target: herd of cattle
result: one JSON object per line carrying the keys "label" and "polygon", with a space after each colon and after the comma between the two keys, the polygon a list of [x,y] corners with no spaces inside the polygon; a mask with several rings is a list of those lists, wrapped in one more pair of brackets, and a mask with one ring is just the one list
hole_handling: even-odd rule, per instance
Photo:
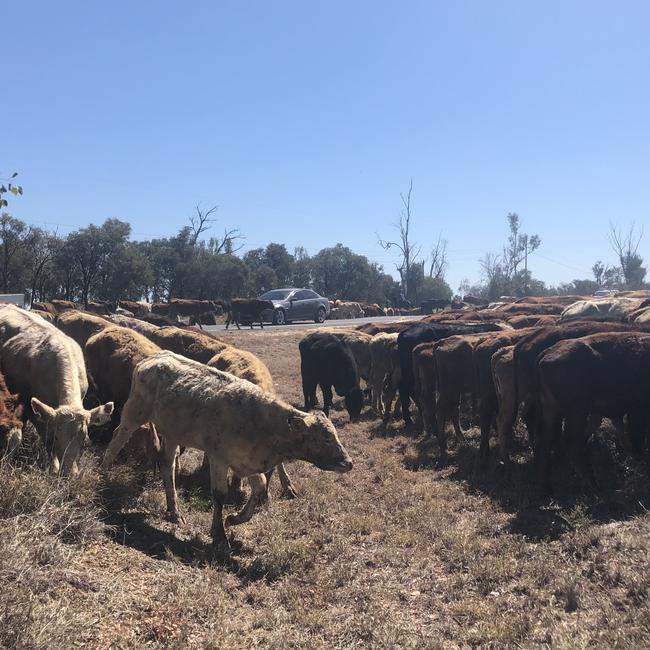
{"label": "herd of cattle", "polygon": [[[489,456],[491,430],[496,429],[498,457],[506,463],[512,448],[514,424],[519,414],[525,424],[542,486],[549,490],[552,462],[565,449],[578,473],[593,490],[599,489],[586,455],[586,443],[604,418],[611,419],[620,449],[638,456],[647,451],[650,422],[650,297],[640,293],[620,298],[594,302],[571,297],[533,298],[486,308],[474,306],[434,313],[418,321],[370,323],[351,329],[318,329],[304,336],[299,345],[304,408],[299,410],[277,397],[270,371],[258,357],[197,329],[154,323],[122,314],[98,315],[59,304],[52,309],[27,311],[12,305],[0,305],[0,435],[7,455],[21,447],[23,423],[31,420],[48,450],[53,472],[74,473],[91,428],[105,425],[113,433],[101,466],[108,469],[125,447],[127,455],[140,450],[158,466],[164,484],[169,519],[181,522],[175,484],[179,451],[189,446],[203,451],[213,499],[212,537],[216,548],[228,552],[222,510],[229,491],[228,471],[233,472],[230,489],[246,476],[252,491],[241,511],[227,518],[226,525],[248,522],[258,504],[267,497],[268,483],[276,467],[286,496],[297,495],[283,462],[302,459],[324,470],[346,472],[353,465],[329,417],[334,391],[343,398],[351,420],[359,417],[365,403],[386,423],[395,415],[410,423],[412,402],[419,410],[425,434],[437,436],[441,463],[446,460],[447,426],[451,422],[457,441],[464,438],[459,415],[462,396],[470,394],[481,427],[480,458]],[[317,386],[322,390],[323,410],[315,410]]]}

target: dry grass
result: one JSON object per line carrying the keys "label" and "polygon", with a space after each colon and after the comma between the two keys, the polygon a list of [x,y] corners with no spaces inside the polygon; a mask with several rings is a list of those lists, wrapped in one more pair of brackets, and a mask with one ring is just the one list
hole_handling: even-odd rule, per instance
{"label": "dry grass", "polygon": [[[281,500],[275,479],[270,502],[247,524],[233,529],[241,548],[232,567],[209,563],[209,499],[193,472],[200,458],[192,451],[183,458],[179,487],[186,524],[178,527],[164,521],[164,497],[160,478],[126,463],[101,482],[92,453],[86,456],[82,476],[68,485],[49,478],[33,465],[4,466],[0,475],[0,645],[7,647],[203,647],[339,648],[362,647],[446,648],[463,647],[650,647],[650,526],[647,472],[618,457],[606,442],[595,446],[592,456],[612,487],[605,505],[583,493],[568,467],[556,468],[557,500],[539,500],[531,480],[530,458],[523,452],[511,469],[477,466],[477,432],[471,429],[468,444],[453,451],[448,468],[435,468],[436,444],[394,422],[384,431],[373,416],[351,425],[342,410],[332,416],[356,467],[348,475],[327,474],[300,462],[288,466],[300,497],[294,501]],[[260,355],[269,364],[280,395],[298,405],[302,402],[297,347],[300,332],[269,329],[263,333],[227,333],[229,340]]]}

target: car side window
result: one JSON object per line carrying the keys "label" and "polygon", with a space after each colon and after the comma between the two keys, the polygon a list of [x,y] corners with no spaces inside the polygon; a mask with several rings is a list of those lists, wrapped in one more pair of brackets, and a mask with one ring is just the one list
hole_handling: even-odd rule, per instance
{"label": "car side window", "polygon": [[306,298],[313,299],[315,299],[319,297],[314,291],[309,290],[305,290],[306,295],[307,294]]}
{"label": "car side window", "polygon": [[293,295],[294,300],[303,300],[312,298],[311,294],[312,293],[306,290],[302,290],[297,292]]}

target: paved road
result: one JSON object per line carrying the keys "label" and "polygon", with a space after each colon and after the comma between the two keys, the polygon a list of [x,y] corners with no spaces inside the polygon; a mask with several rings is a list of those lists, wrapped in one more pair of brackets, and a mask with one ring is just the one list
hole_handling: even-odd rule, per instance
{"label": "paved road", "polygon": [[[269,332],[286,331],[295,331],[305,329],[328,327],[354,327],[366,323],[382,323],[406,321],[417,321],[423,317],[422,316],[394,316],[374,317],[353,319],[327,320],[323,324],[319,324],[312,322],[305,322],[293,323],[280,326],[265,324],[263,331],[257,323],[252,331],[249,326],[241,326],[241,332],[257,333],[265,331]],[[214,326],[203,326],[204,330],[215,333],[225,331],[225,324],[219,324]],[[228,331],[237,330],[236,326],[231,324]]]}

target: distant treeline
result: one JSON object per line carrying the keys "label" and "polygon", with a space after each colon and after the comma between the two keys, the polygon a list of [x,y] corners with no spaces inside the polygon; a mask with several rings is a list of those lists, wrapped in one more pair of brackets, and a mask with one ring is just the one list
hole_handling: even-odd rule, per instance
{"label": "distant treeline", "polygon": [[[202,231],[193,224],[166,238],[132,241],[130,223],[110,218],[102,226],[90,225],[62,237],[30,225],[7,214],[0,216],[0,287],[4,293],[26,293],[29,299],[43,301],[60,298],[84,304],[91,300],[115,301],[119,299],[144,300],[163,302],[170,298],[227,299],[237,296],[254,296],[270,289],[288,286],[308,287],[329,298],[393,305],[403,304],[399,283],[379,265],[339,244],[310,256],[301,247],[290,253],[284,244],[273,243],[240,255],[236,253],[237,235],[226,232],[223,238],[201,239]],[[415,268],[409,288],[409,300],[414,303],[430,298],[450,298],[452,293],[445,280],[425,276],[424,265]]]}

